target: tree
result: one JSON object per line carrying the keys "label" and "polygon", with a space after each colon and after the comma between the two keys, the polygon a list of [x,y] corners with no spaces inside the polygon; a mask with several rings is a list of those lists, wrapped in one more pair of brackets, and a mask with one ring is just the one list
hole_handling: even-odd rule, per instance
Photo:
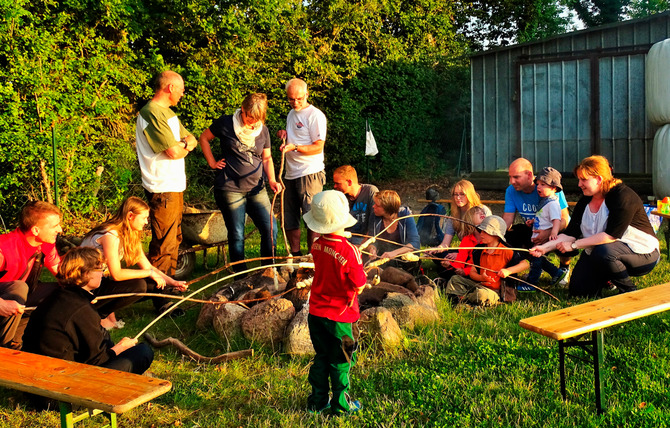
{"label": "tree", "polygon": [[609,23],[617,22],[623,19],[626,8],[631,0],[566,0],[566,5],[575,11],[582,22],[589,28]]}
{"label": "tree", "polygon": [[473,1],[457,1],[459,32],[465,35],[471,43],[473,50],[507,45],[540,39],[567,32],[570,26],[570,21],[564,12],[564,7],[559,0],[477,0]]}
{"label": "tree", "polygon": [[664,12],[670,9],[670,2],[667,0],[631,0],[626,14],[632,18],[640,18],[648,16],[654,14]]}

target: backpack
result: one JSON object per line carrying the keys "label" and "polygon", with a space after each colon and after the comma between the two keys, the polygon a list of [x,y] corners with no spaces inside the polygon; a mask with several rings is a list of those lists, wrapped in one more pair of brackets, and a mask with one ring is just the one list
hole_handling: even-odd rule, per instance
{"label": "backpack", "polygon": [[[417,225],[421,246],[434,247],[440,244],[444,238],[444,232],[442,225],[444,222],[444,218],[436,216],[422,216],[418,218]],[[446,215],[447,213],[445,207],[432,201],[421,211],[421,214],[431,214]]]}

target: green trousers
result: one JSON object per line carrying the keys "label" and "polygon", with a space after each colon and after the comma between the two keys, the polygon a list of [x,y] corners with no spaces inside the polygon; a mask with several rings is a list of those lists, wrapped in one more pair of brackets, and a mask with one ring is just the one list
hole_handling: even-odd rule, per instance
{"label": "green trousers", "polygon": [[347,357],[342,346],[342,337],[347,336],[353,339],[352,327],[351,323],[338,322],[309,314],[308,319],[311,340],[316,353],[307,379],[312,387],[312,392],[308,398],[308,409],[317,411],[325,408],[329,402],[330,389],[329,380],[332,385],[332,398],[330,402],[332,413],[348,412],[350,408],[347,392],[350,386],[349,375],[350,370],[355,362],[355,351],[350,358],[351,362],[347,362]]}

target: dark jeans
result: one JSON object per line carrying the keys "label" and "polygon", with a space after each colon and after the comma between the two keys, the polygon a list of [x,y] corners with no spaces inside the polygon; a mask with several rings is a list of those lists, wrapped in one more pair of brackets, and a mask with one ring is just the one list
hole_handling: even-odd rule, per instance
{"label": "dark jeans", "polygon": [[[28,307],[33,307],[39,304],[58,288],[57,283],[37,283],[31,289],[24,281],[9,281],[0,283],[0,298],[7,300],[14,300]],[[25,311],[23,315],[20,314],[8,317],[0,317],[0,346],[7,346],[13,341],[18,343],[22,343],[22,336],[29,320],[30,311]]]}
{"label": "dark jeans", "polygon": [[100,366],[103,367],[121,371],[128,372],[141,375],[149,368],[153,360],[154,354],[152,349],[147,343],[140,343],[128,349],[117,356],[112,358]]}
{"label": "dark jeans", "polygon": [[[261,236],[260,253],[262,257],[273,257],[273,250],[276,245],[277,227],[276,219],[271,211],[270,201],[264,186],[260,186],[249,192],[236,192],[214,189],[215,202],[222,213],[227,230],[227,236],[231,261],[235,262],[245,260],[244,248],[245,214],[249,215]],[[234,271],[239,272],[246,269],[245,263],[233,266]],[[272,264],[272,260],[262,260],[262,264]]]}
{"label": "dark jeans", "polygon": [[549,274],[552,278],[556,276],[558,272],[558,267],[552,264],[545,256],[539,257],[532,257],[532,256],[528,258],[530,263],[530,268],[529,273],[526,281],[536,286],[541,275],[543,270]]}
{"label": "dark jeans", "polygon": [[182,220],[183,204],[183,192],[151,193],[145,190],[145,194],[150,208],[150,221],[152,233],[152,238],[149,247],[149,251],[148,258],[151,264],[169,276],[173,276],[177,266],[179,246],[182,240],[181,224]]}
{"label": "dark jeans", "polygon": [[603,288],[611,281],[621,292],[635,291],[636,287],[631,281],[630,276],[641,276],[647,274],[655,267],[659,260],[659,251],[655,250],[648,254],[636,254],[624,243],[620,241],[594,246],[590,255],[583,251],[573,271],[569,285],[569,292],[571,296],[588,297],[599,297]]}
{"label": "dark jeans", "polygon": [[[157,284],[152,278],[140,278],[121,281],[116,281],[111,278],[103,278],[100,287],[93,292],[96,296],[131,293],[167,293],[167,290],[157,288]],[[145,298],[141,296],[134,296],[132,297],[126,297],[100,300],[94,305],[96,309],[100,314],[101,318],[105,318],[110,314],[120,309],[128,306]],[[169,299],[160,297],[153,297],[152,300],[155,308],[158,310],[167,303],[169,303]]]}

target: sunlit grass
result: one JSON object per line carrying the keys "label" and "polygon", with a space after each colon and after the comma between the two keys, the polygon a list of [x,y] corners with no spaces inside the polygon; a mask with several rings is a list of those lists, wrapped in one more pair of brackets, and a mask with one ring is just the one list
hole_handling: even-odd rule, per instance
{"label": "sunlit grass", "polygon": [[[214,355],[247,347],[256,349],[255,356],[213,366],[193,363],[170,349],[157,350],[151,372],[174,383],[172,391],[119,417],[121,427],[181,426],[190,427],[297,427],[320,426],[339,427],[566,426],[573,427],[596,426],[667,426],[670,413],[667,397],[670,380],[670,314],[658,314],[610,328],[605,331],[605,375],[604,401],[608,412],[601,416],[595,414],[592,368],[571,360],[567,362],[568,400],[564,402],[559,391],[557,342],[518,327],[519,319],[579,303],[585,300],[567,300],[567,290],[551,289],[561,303],[539,293],[523,294],[518,302],[486,309],[452,308],[443,300],[439,301],[440,322],[406,332],[405,346],[395,353],[384,353],[365,347],[360,351],[358,364],[353,368],[351,396],[362,401],[363,410],[349,417],[329,418],[305,412],[309,358],[294,358],[243,340],[230,344],[218,337],[212,329],[198,331],[195,327],[200,305],[186,304],[187,313],[184,317],[161,320],[151,332],[160,338],[175,336],[203,355]],[[36,412],[27,407],[21,393],[0,388],[0,426],[15,427],[57,426],[59,421],[57,412]],[[154,318],[150,302],[142,302],[117,314],[127,323],[124,329],[113,333],[115,339],[134,335]],[[641,288],[666,282],[670,271],[663,241],[662,261],[650,275],[634,280]],[[247,256],[252,258],[259,245],[251,239]],[[99,426],[99,418],[80,426]],[[203,264],[199,254],[198,269]]]}

